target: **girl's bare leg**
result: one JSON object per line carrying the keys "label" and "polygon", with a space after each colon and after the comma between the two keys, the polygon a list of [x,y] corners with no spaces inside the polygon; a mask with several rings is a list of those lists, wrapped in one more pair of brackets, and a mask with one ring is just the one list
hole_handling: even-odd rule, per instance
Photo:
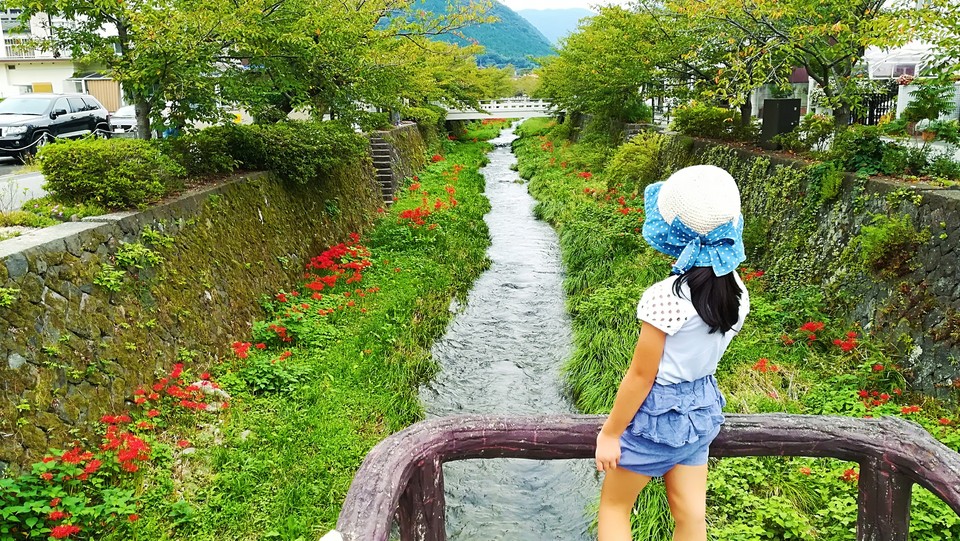
{"label": "girl's bare leg", "polygon": [[676,527],[673,537],[674,541],[706,541],[706,503],[707,465],[697,466],[677,465],[665,474],[664,478],[670,509],[676,523]]}
{"label": "girl's bare leg", "polygon": [[598,529],[599,541],[631,541],[630,515],[639,493],[649,481],[650,477],[632,472],[624,468],[619,467],[606,472],[601,492],[600,501]]}

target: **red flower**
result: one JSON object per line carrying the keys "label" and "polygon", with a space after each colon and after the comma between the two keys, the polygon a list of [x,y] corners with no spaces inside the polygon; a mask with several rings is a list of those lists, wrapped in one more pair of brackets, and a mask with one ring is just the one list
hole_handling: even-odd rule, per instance
{"label": "red flower", "polygon": [[782,341],[784,345],[791,345],[795,343],[795,341],[787,335],[785,334],[781,336],[781,341]]}
{"label": "red flower", "polygon": [[84,473],[89,474],[95,473],[98,470],[102,463],[100,460],[94,459],[89,462],[84,469]]}
{"label": "red flower", "polygon": [[801,474],[809,476],[812,472],[810,468],[808,467],[801,467],[800,466],[799,471]]}
{"label": "red flower", "polygon": [[867,398],[869,395],[868,391],[864,390],[860,390],[859,392],[858,390],[858,395],[862,398]]}
{"label": "red flower", "polygon": [[63,511],[52,511],[48,516],[49,520],[56,521],[61,520],[68,517],[70,515]]}
{"label": "red flower", "polygon": [[884,368],[885,367],[881,364],[874,364],[872,368],[874,370],[872,371],[878,372],[883,370]]}
{"label": "red flower", "polygon": [[951,424],[951,420],[946,418],[940,418],[938,422],[939,422],[940,425],[942,425],[946,426]]}
{"label": "red flower", "polygon": [[181,448],[186,448],[191,446],[190,442],[182,439],[177,442],[177,446]]}
{"label": "red flower", "polygon": [[148,411],[146,415],[150,418],[156,417],[156,416],[160,415],[160,412],[156,409],[152,409]]}
{"label": "red flower", "polygon": [[71,536],[80,532],[80,527],[75,525],[59,525],[54,527],[51,531],[51,537],[58,539],[63,539]]}
{"label": "red flower", "polygon": [[853,469],[848,469],[844,471],[841,477],[842,480],[849,482],[853,482],[859,480],[859,474]]}
{"label": "red flower", "polygon": [[174,366],[170,376],[173,379],[179,378],[183,370],[183,365],[182,363],[178,363],[174,365]]}
{"label": "red flower", "polygon": [[436,154],[431,157],[431,161],[435,163],[439,162],[444,160],[443,156],[439,155],[440,154]]}
{"label": "red flower", "polygon": [[821,331],[824,327],[824,323],[815,321],[811,321],[803,324],[800,328],[800,330],[806,331],[810,333],[815,333]]}
{"label": "red flower", "polygon": [[209,372],[204,372],[199,375],[201,380],[208,380],[210,379],[210,375]]}
{"label": "red flower", "polygon": [[61,498],[57,497],[51,500],[49,505],[52,507],[56,507],[61,502]]}
{"label": "red flower", "polygon": [[138,519],[139,521],[139,516],[136,514],[130,514],[128,517],[129,522],[136,522]]}
{"label": "red flower", "polygon": [[40,474],[40,478],[45,479],[43,480],[50,481],[53,477],[52,473],[48,472],[43,472],[45,473]]}
{"label": "red flower", "polygon": [[586,179],[590,179],[594,175],[590,172],[585,171],[583,172],[578,173],[578,177]]}

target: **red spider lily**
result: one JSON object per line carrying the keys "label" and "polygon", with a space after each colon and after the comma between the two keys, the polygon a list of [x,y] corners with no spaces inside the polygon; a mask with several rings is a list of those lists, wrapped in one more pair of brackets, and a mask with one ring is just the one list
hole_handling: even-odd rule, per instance
{"label": "red spider lily", "polygon": [[811,321],[803,324],[799,329],[810,333],[815,333],[820,331],[824,329],[824,322]]}
{"label": "red spider lily", "polygon": [[777,365],[771,364],[767,358],[760,358],[757,363],[754,364],[751,369],[760,372],[775,372],[779,371],[779,367]]}

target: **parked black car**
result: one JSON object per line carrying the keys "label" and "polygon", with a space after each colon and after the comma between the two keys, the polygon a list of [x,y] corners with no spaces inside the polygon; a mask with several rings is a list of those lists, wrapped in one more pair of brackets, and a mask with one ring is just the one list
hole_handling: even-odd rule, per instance
{"label": "parked black car", "polygon": [[0,156],[10,156],[22,161],[35,154],[39,148],[54,138],[74,138],[89,134],[109,135],[109,112],[93,96],[85,94],[25,94],[0,101]]}

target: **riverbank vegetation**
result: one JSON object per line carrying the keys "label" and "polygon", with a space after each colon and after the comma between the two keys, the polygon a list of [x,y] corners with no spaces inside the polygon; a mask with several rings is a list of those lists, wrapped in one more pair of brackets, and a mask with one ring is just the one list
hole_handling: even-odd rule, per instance
{"label": "riverbank vegetation", "polygon": [[[521,176],[529,180],[529,190],[539,202],[534,212],[558,230],[567,278],[564,285],[574,326],[575,351],[564,372],[576,406],[584,413],[608,413],[638,333],[634,307],[643,289],[668,275],[671,261],[646,245],[640,234],[643,220],[642,190],[645,184],[665,177],[682,164],[671,163],[669,149],[656,159],[650,157],[670,140],[658,135],[641,135],[639,140],[617,148],[589,137],[579,144],[568,141],[569,126],[544,119],[530,119],[519,128],[521,138],[514,144]],[[823,415],[900,416],[918,423],[948,447],[960,451],[959,414],[956,397],[941,401],[912,390],[903,373],[899,356],[862,329],[850,324],[825,299],[821,289],[756,269],[743,268],[740,272],[750,292],[752,309],[746,325],[721,362],[717,377],[728,400],[728,413],[784,412]],[[753,541],[773,539],[828,540],[852,539],[857,522],[857,464],[828,459],[762,457],[725,459],[713,462],[708,494],[710,531],[715,539]],[[915,486],[911,511],[911,539],[944,540],[960,538],[960,518],[927,490]],[[635,538],[666,541],[672,529],[662,485],[654,484],[643,492],[634,514]]]}
{"label": "riverbank vegetation", "polygon": [[[249,335],[235,337],[231,358],[181,384],[175,382],[189,373],[190,357],[163,381],[132,398],[132,410],[104,420],[106,449],[126,426],[137,433],[136,452],[107,460],[84,450],[55,450],[21,477],[1,480],[0,494],[5,502],[18,497],[16,509],[5,504],[0,519],[0,539],[191,539],[315,539],[332,529],[355,471],[372,445],[423,416],[417,390],[436,370],[429,351],[451,317],[450,299],[464,299],[473,280],[486,268],[487,229],[482,216],[489,210],[479,169],[490,146],[482,140],[496,135],[504,122],[488,121],[470,126],[461,141],[446,139],[433,152],[427,169],[405,180],[394,205],[383,209],[371,230],[357,233],[310,259],[301,282],[262,298],[264,319],[253,322]],[[149,409],[154,393],[165,398],[170,384],[190,388],[192,380],[213,381],[230,396],[229,407],[216,407],[216,416],[201,412],[178,423],[166,422],[165,408]],[[76,476],[94,461],[107,472],[85,490]],[[192,412],[211,409],[193,394],[183,397]]]}

